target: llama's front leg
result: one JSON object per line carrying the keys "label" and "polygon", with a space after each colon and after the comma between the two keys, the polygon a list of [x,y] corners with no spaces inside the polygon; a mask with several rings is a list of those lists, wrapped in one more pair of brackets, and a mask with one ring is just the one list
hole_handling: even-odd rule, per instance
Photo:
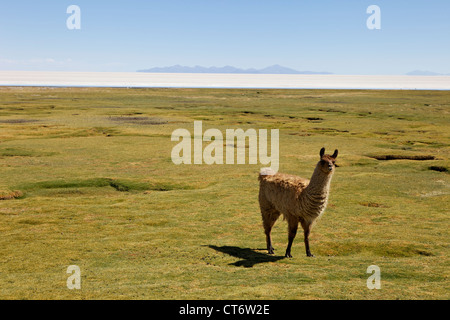
{"label": "llama's front leg", "polygon": [[312,224],[308,223],[304,224],[302,224],[302,226],[304,230],[304,240],[306,252],[306,255],[309,257],[313,257],[315,256],[311,254],[310,250],[309,241],[309,237],[312,226]]}
{"label": "llama's front leg", "polygon": [[286,250],[285,257],[292,258],[291,252],[291,248],[297,232],[298,226],[298,220],[294,219],[289,219],[288,222],[288,245]]}

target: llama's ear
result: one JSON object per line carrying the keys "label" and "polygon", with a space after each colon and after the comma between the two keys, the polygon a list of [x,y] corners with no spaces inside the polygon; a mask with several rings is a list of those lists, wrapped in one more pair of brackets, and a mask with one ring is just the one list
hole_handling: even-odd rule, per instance
{"label": "llama's ear", "polygon": [[337,148],[334,152],[334,153],[331,157],[335,159],[336,159],[338,155],[338,151]]}
{"label": "llama's ear", "polygon": [[320,157],[322,158],[324,156],[325,152],[325,148],[322,148],[320,151]]}

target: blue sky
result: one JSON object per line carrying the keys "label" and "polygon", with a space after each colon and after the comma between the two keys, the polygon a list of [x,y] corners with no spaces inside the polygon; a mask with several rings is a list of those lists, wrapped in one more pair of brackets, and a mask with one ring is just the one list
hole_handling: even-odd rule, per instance
{"label": "blue sky", "polygon": [[[220,66],[230,65],[242,68],[262,68],[274,64],[278,64],[299,70],[326,71],[338,74],[403,74],[416,69],[450,74],[450,0],[425,1],[383,0],[310,1],[292,0],[175,0],[145,1],[141,0],[113,1],[94,0],[48,1],[17,0],[0,2],[0,70],[55,71],[123,71],[131,72],[141,69],[179,64],[189,66]],[[66,25],[68,6],[74,4],[81,8],[81,30],[69,30]],[[381,10],[381,30],[369,30],[365,24],[370,15],[365,12],[369,5],[378,5]]]}

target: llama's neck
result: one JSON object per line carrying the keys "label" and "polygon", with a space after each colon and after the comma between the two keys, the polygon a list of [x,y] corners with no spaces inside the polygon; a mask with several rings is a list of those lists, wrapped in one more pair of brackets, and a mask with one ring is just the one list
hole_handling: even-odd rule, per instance
{"label": "llama's neck", "polygon": [[316,166],[316,167],[311,178],[308,186],[305,190],[305,192],[312,196],[323,196],[327,197],[328,196],[332,174],[328,174],[323,172],[319,167],[320,166]]}
{"label": "llama's neck", "polygon": [[321,215],[324,211],[327,205],[330,186],[332,175],[325,173],[317,166],[310,180],[309,184],[306,189],[302,192],[301,196],[301,200],[299,201],[299,205],[303,213],[305,218],[314,220]]}

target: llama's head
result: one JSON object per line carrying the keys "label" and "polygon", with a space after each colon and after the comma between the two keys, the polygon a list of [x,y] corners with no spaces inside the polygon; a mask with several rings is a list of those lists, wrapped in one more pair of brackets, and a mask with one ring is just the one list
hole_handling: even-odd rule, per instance
{"label": "llama's head", "polygon": [[338,150],[336,149],[332,155],[325,154],[325,148],[320,149],[320,160],[318,164],[318,166],[322,172],[323,172],[327,174],[332,174],[334,171],[336,166],[335,162],[338,155]]}

